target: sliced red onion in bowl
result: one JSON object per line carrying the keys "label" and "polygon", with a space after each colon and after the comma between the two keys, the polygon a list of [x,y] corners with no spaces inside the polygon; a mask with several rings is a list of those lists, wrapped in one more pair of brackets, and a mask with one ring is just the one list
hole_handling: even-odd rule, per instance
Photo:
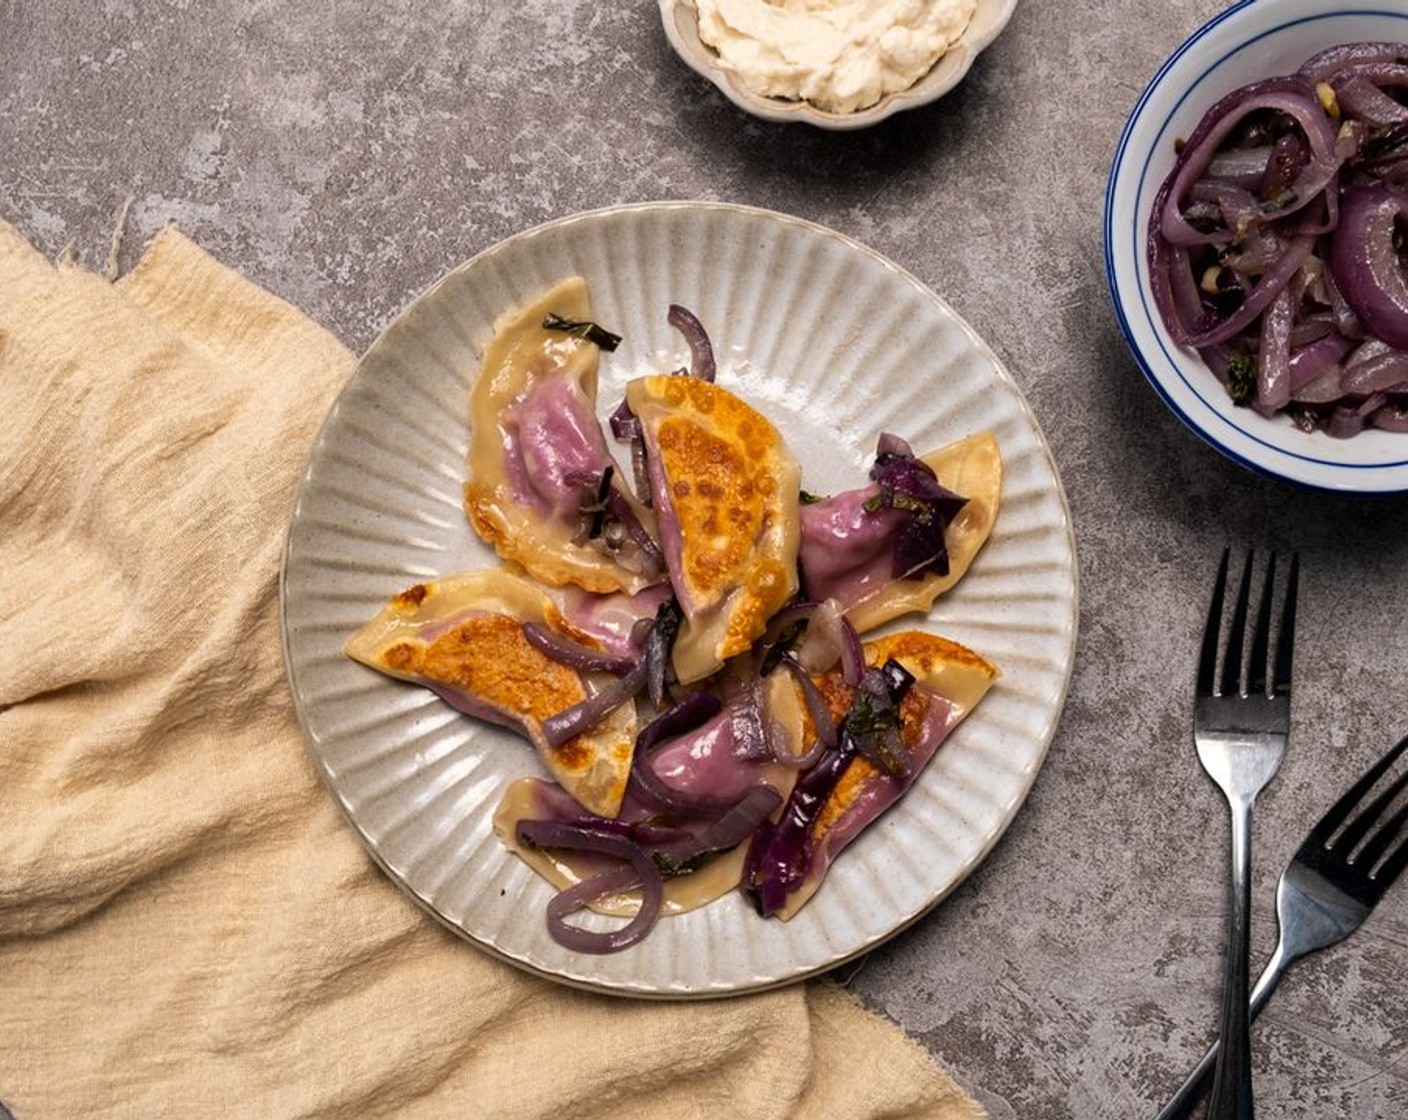
{"label": "sliced red onion in bowl", "polygon": [[1331,247],[1330,265],[1337,287],[1370,334],[1397,348],[1408,348],[1408,284],[1395,240],[1399,222],[1408,214],[1408,196],[1399,190],[1380,184],[1346,189],[1341,198],[1341,219]]}
{"label": "sliced red onion in bowl", "polygon": [[1350,352],[1366,337],[1408,352],[1408,275],[1400,248],[1408,225],[1408,46],[1395,43],[1350,43],[1329,48],[1308,59],[1297,73],[1259,80],[1222,97],[1198,122],[1157,192],[1149,220],[1146,245],[1152,293],[1161,319],[1176,344],[1198,351],[1238,405],[1250,405],[1268,418],[1286,412],[1297,427],[1347,437],[1369,425],[1396,428],[1400,412],[1408,408],[1408,386],[1388,358],[1354,371]]}

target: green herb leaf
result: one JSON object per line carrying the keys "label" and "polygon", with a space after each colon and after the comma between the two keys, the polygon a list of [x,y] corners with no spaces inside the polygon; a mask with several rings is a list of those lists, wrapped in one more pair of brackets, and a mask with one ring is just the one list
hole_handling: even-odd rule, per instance
{"label": "green herb leaf", "polygon": [[1254,364],[1250,356],[1246,354],[1234,355],[1229,361],[1227,369],[1227,390],[1234,404],[1240,406],[1249,406],[1255,398],[1256,388],[1256,374]]}
{"label": "green herb leaf", "polygon": [[842,724],[843,730],[853,735],[875,734],[899,725],[899,715],[893,705],[886,704],[868,692],[861,690],[856,693],[850,710]]}
{"label": "green herb leaf", "polygon": [[573,320],[549,312],[542,324],[544,330],[558,330],[584,339],[595,344],[603,351],[614,351],[622,340],[621,336],[607,330],[594,322]]}

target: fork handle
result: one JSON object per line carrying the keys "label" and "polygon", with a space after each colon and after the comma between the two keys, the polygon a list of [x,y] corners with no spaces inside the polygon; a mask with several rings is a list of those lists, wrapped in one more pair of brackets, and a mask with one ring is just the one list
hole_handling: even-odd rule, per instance
{"label": "fork handle", "polygon": [[[1157,1116],[1155,1120],[1186,1120],[1210,1087],[1214,1067],[1220,1051],[1220,1041],[1215,1040],[1180,1088]],[[1274,992],[1292,959],[1286,952],[1285,945],[1280,943],[1253,988],[1249,1003],[1249,1021],[1254,1021]]]}
{"label": "fork handle", "polygon": [[1249,949],[1251,801],[1231,800],[1232,868],[1227,945],[1221,1019],[1221,1048],[1215,1065],[1211,1105],[1208,1112],[1208,1120],[1251,1120],[1254,1115],[1251,1062],[1248,1027],[1249,1021],[1248,967]]}

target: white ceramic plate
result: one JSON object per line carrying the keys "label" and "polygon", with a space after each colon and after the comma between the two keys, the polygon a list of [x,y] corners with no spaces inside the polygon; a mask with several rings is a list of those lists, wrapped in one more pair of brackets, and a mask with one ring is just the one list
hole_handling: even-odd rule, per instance
{"label": "white ceramic plate", "polygon": [[1172,341],[1153,303],[1145,243],[1154,198],[1173,164],[1175,139],[1187,136],[1208,108],[1230,91],[1261,78],[1292,73],[1313,53],[1337,43],[1376,40],[1408,42],[1408,9],[1383,3],[1346,4],[1335,0],[1243,0],[1201,27],[1164,63],[1134,107],[1115,152],[1106,198],[1105,233],[1107,276],[1117,315],[1131,348],[1154,389],[1190,428],[1229,458],[1259,472],[1324,490],[1387,493],[1408,490],[1408,435],[1369,430],[1347,441],[1298,430],[1283,416],[1269,421],[1248,408],[1237,408],[1195,352],[1183,350]]}
{"label": "white ceramic plate", "polygon": [[[1014,383],[988,347],[932,292],[893,264],[837,233],[769,212],[717,204],[663,203],[582,214],[529,231],[480,254],[415,299],[368,351],[327,419],[310,459],[290,526],[282,587],[286,655],[293,694],[315,763],[349,820],[386,872],[453,930],[516,965],[572,984],[641,996],[712,996],[771,986],[823,970],[871,948],[930,909],[976,866],[1016,814],[1044,759],[1064,700],[1076,638],[1074,546],[1063,493],[1041,433]],[[499,846],[489,822],[501,791],[514,777],[541,772],[525,742],[454,712],[427,691],[379,676],[342,655],[343,643],[391,595],[417,581],[494,564],[461,513],[468,388],[496,317],[571,273],[588,278],[596,318],[626,339],[616,353],[603,355],[600,406],[609,411],[629,377],[680,366],[689,352],[665,319],[668,302],[680,302],[700,315],[716,346],[722,384],[755,402],[777,423],[802,461],[806,488],[823,492],[860,484],[882,428],[903,434],[922,451],[986,427],[997,434],[1006,464],[1003,504],[993,537],[964,580],[924,623],[999,662],[1005,676],[944,747],[905,800],[846,851],[813,901],[790,923],[762,920],[736,894],[693,913],[663,921],[643,944],[611,956],[568,953],[546,935],[544,911],[551,889]]]}
{"label": "white ceramic plate", "polygon": [[700,39],[696,0],[660,0],[663,28],[674,50],[690,68],[711,82],[735,105],[758,118],[776,122],[803,122],[828,131],[848,131],[872,126],[900,111],[932,103],[951,91],[967,75],[978,55],[996,39],[1013,16],[1017,0],[978,0],[971,21],[958,41],[911,87],[885,96],[874,106],[852,113],[831,113],[804,102],[763,96],[749,89],[733,72],[722,67],[717,53]]}

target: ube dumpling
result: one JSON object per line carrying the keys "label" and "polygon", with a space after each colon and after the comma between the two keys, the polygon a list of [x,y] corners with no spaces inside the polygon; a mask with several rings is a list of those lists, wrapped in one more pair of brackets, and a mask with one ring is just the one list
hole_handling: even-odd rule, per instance
{"label": "ube dumpling", "polygon": [[[635,591],[665,579],[651,512],[635,499],[610,452],[596,413],[599,348],[592,333],[563,328],[592,322],[585,281],[578,277],[562,281],[529,305],[501,319],[487,348],[470,399],[469,481],[465,485],[465,509],[476,531],[506,560],[518,563],[534,578],[554,586],[574,584],[592,592]],[[551,316],[563,326],[545,327]]]}
{"label": "ube dumpling", "polygon": [[626,787],[636,732],[635,704],[622,703],[601,722],[554,747],[543,733],[543,721],[585,699],[613,679],[605,674],[585,674],[548,656],[525,635],[525,623],[543,625],[580,643],[591,642],[590,636],[566,626],[556,605],[542,589],[506,570],[486,570],[413,586],[397,595],[346,644],[351,657],[388,675],[427,686],[460,711],[520,732],[533,743],[548,772],[585,810],[608,816],[618,812]]}
{"label": "ube dumpling", "polygon": [[756,410],[715,383],[692,377],[661,375],[637,379],[627,386],[626,401],[639,423],[645,446],[650,488],[661,545],[684,622],[674,648],[674,668],[683,684],[706,678],[727,659],[743,651],[764,632],[769,618],[797,592],[798,504],[800,472],[795,459],[772,424]]}
{"label": "ube dumpling", "polygon": [[[648,764],[653,778],[682,799],[698,798],[738,806],[770,791],[773,796],[758,803],[774,813],[791,792],[799,771],[759,748],[753,737],[739,728],[750,706],[742,696],[731,699],[699,724],[650,747],[649,758],[636,759],[637,768]],[[748,848],[746,838],[669,871],[669,853],[685,849],[717,825],[720,812],[705,818],[652,800],[633,783],[611,828],[638,840],[658,865],[667,868],[660,911],[665,916],[694,909],[738,888]],[[521,842],[517,826],[524,821],[548,821],[591,826],[578,807],[558,786],[540,779],[525,778],[510,785],[495,812],[494,826],[502,842],[557,888],[566,889],[613,865],[612,859],[582,852],[538,847]],[[786,674],[777,674],[763,687],[770,693],[766,717],[774,721],[774,749],[800,754],[805,726],[801,703]],[[589,903],[594,911],[617,916],[634,916],[641,902],[638,890],[627,888],[607,893]]]}
{"label": "ube dumpling", "polygon": [[916,459],[902,441],[883,436],[871,484],[802,506],[799,560],[804,598],[819,602],[832,598],[841,604],[856,631],[864,632],[907,612],[928,612],[934,600],[962,577],[990,535],[1001,499],[1002,465],[997,442],[992,433],[981,432]]}
{"label": "ube dumpling", "polygon": [[[893,710],[899,766],[888,771],[868,754],[839,747],[830,748],[800,779],[785,810],[775,823],[765,823],[753,837],[742,886],[764,916],[791,917],[815,893],[838,853],[903,795],[948,735],[974,708],[999,676],[999,668],[964,646],[925,632],[909,630],[864,643],[865,661],[872,671],[895,664],[907,679]],[[859,710],[854,702],[857,690],[846,684],[839,669],[814,680],[845,737],[847,717]],[[850,735],[874,735],[880,720],[868,709]],[[869,672],[858,687],[869,686]]]}

